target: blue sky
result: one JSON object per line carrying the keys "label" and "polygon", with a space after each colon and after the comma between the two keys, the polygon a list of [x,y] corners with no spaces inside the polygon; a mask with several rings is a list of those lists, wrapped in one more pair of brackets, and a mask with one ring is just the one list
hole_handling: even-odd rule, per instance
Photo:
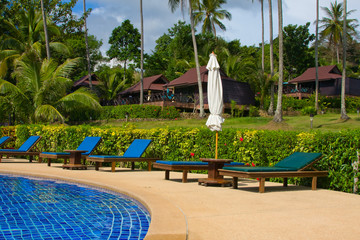
{"label": "blue sky", "polygon": [[[87,8],[92,8],[92,12],[87,20],[89,33],[104,41],[101,50],[104,54],[109,48],[108,39],[113,29],[121,24],[125,19],[129,19],[134,26],[140,29],[139,0],[86,0]],[[222,7],[232,14],[232,21],[223,20],[228,31],[217,30],[217,34],[229,41],[235,39],[240,39],[241,45],[258,45],[261,41],[261,23],[260,6],[259,1],[245,0],[228,0],[227,4]],[[144,22],[145,52],[150,53],[156,45],[155,41],[176,23],[180,20],[184,20],[188,22],[188,15],[186,11],[183,15],[179,9],[174,14],[170,11],[167,0],[143,0]],[[307,22],[313,22],[316,16],[315,7],[316,0],[283,0],[284,26],[291,24],[303,25]],[[360,20],[360,0],[348,0],[348,10],[357,10],[349,16]],[[265,24],[265,40],[268,41],[269,30],[268,15],[268,1],[264,0]],[[273,0],[273,9],[274,37],[278,35],[277,20],[277,1]],[[83,13],[83,1],[79,0],[73,11],[79,15]],[[320,6],[326,7],[330,7],[331,0],[320,0]],[[313,23],[310,28],[311,33],[316,32]],[[320,18],[324,17],[324,11],[320,9]]]}

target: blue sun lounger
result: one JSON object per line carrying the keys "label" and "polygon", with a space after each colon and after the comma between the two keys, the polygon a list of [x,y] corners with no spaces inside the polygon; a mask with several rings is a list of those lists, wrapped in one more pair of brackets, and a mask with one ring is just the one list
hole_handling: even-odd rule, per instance
{"label": "blue sun lounger", "polygon": [[2,156],[5,155],[8,157],[11,156],[28,156],[30,157],[29,161],[32,162],[32,156],[37,155],[39,155],[39,152],[31,152],[32,148],[40,141],[41,137],[42,136],[31,136],[17,149],[0,149],[0,161],[1,163]]}
{"label": "blue sun lounger", "polygon": [[10,140],[10,137],[8,136],[4,136],[0,138],[0,146],[4,145],[6,142]]}
{"label": "blue sun lounger", "polygon": [[141,157],[142,155],[148,147],[150,145],[151,141],[150,139],[135,139],[130,145],[123,155],[122,156],[112,155],[91,155],[86,158],[88,159],[86,160],[95,162],[95,170],[99,170],[100,165],[103,163],[110,162],[112,163],[111,170],[112,172],[116,172],[115,171],[116,162],[131,162],[131,169],[134,170],[135,166],[135,162],[142,162],[146,161],[148,164],[148,170],[151,171],[152,162],[153,162],[160,159],[158,158],[147,158]]}
{"label": "blue sun lounger", "polygon": [[[85,137],[85,138],[76,150],[82,151],[86,151],[87,152],[81,153],[81,158],[85,160],[87,156],[91,154],[100,142],[101,141],[101,137]],[[49,159],[48,160],[48,166],[51,166],[51,159],[64,159],[64,166],[67,162],[67,161],[70,157],[70,153],[68,152],[41,152],[39,156],[39,160],[41,163],[43,158]]]}
{"label": "blue sun lounger", "polygon": [[233,188],[238,188],[238,178],[259,178],[259,192],[262,193],[265,191],[265,178],[284,178],[284,187],[288,186],[287,185],[287,178],[292,177],[312,177],[312,190],[316,190],[317,186],[317,177],[327,176],[328,172],[326,171],[319,171],[312,166],[323,157],[321,153],[310,153],[296,152],[285,158],[273,166],[269,167],[251,167],[247,168],[241,167],[230,167],[226,166],[219,170],[219,174],[225,176],[229,176],[233,177]]}
{"label": "blue sun lounger", "polygon": [[[187,182],[187,175],[189,171],[194,170],[208,170],[208,162],[196,161],[156,161],[153,165],[154,168],[165,170],[165,179],[168,180],[170,179],[170,171],[182,171],[183,173],[182,178],[182,182],[185,183]],[[232,162],[224,165],[227,166],[242,166],[245,164],[243,163],[236,162]]]}

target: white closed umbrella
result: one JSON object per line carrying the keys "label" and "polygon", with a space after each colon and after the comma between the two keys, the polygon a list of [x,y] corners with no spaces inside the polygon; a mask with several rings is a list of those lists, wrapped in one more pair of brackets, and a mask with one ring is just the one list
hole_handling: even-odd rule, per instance
{"label": "white closed umbrella", "polygon": [[209,61],[206,68],[208,69],[208,83],[207,87],[208,103],[210,115],[205,125],[212,131],[216,131],[216,146],[215,159],[217,159],[218,139],[218,131],[222,130],[222,124],[224,120],[221,115],[223,110],[223,91],[221,78],[219,69],[220,69],[215,53],[211,53]]}

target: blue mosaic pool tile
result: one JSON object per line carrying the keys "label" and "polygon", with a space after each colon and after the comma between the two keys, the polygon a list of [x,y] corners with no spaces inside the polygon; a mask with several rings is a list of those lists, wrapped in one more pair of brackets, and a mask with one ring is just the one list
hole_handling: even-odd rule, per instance
{"label": "blue mosaic pool tile", "polygon": [[0,180],[3,184],[0,187],[0,239],[37,239],[42,240],[67,239],[72,240],[77,239],[81,240],[88,239],[143,239],[147,232],[150,221],[150,216],[147,210],[140,204],[136,201],[126,196],[111,192],[82,186],[77,184],[71,184],[57,181],[47,180],[36,180],[28,178],[0,175]]}

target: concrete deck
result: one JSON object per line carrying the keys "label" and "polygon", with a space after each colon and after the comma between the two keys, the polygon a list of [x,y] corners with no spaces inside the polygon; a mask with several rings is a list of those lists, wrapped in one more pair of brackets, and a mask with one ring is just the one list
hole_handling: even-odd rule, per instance
{"label": "concrete deck", "polygon": [[181,183],[182,173],[170,173],[170,181],[164,180],[164,171],[147,171],[123,169],[118,168],[115,173],[111,173],[110,167],[95,171],[93,166],[85,170],[63,170],[60,164],[52,164],[51,168],[44,163],[29,163],[25,160],[13,159],[4,159],[0,166],[0,173],[11,173],[60,179],[105,187],[127,194],[141,201],[150,211],[152,218],[149,230],[146,239],[173,240],[181,239],[198,240],[213,240],[262,239],[307,240],[312,239],[321,240],[360,239],[360,229],[358,220],[360,215],[360,196],[321,189],[314,191],[306,187],[291,186],[284,188],[279,184],[267,182],[265,194],[258,193],[258,182],[251,180],[240,180],[238,189],[198,186],[197,178],[205,176],[200,174],[189,174],[187,183]]}

